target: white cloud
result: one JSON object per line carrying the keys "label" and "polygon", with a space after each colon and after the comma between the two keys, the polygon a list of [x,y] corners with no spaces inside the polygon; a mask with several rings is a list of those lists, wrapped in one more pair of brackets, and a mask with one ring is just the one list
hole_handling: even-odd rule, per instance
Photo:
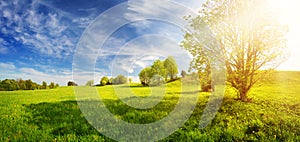
{"label": "white cloud", "polygon": [[181,0],[174,0],[174,1],[187,7],[188,8],[192,9],[196,14],[199,10],[200,10],[202,5],[206,0],[195,0],[191,1]]}
{"label": "white cloud", "polygon": [[17,78],[27,79],[31,79],[31,80],[40,84],[43,81],[45,81],[49,83],[52,82],[57,83],[62,86],[66,86],[67,82],[73,79],[69,72],[68,74],[63,73],[59,73],[51,74],[36,70],[37,69],[29,68],[20,68],[18,73],[17,70],[15,73],[11,74],[7,74],[6,77]]}
{"label": "white cloud", "polygon": [[0,38],[0,54],[4,54],[8,53],[8,49],[9,48],[5,47],[7,43],[5,43],[7,42],[3,40],[5,39]]}
{"label": "white cloud", "polygon": [[34,75],[41,77],[43,77],[45,74],[42,72],[36,70],[32,68],[20,68],[19,71],[21,71],[23,74]]}
{"label": "white cloud", "polygon": [[1,8],[8,5],[5,1],[1,1],[0,6]]}
{"label": "white cloud", "polygon": [[[182,40],[184,33],[180,30],[189,24],[182,17],[191,14],[196,14],[191,9],[165,1],[160,1],[156,0],[152,1],[146,0],[131,0],[128,5],[123,5],[110,9],[99,16],[88,28],[85,32],[80,42],[79,42],[75,58],[75,68],[86,70],[93,70],[96,59],[103,68],[108,68],[113,71],[113,75],[124,74],[130,74],[138,71],[142,68],[150,65],[154,61],[151,59],[157,59],[157,56],[150,57],[148,54],[155,54],[162,58],[162,57],[173,56],[178,60],[177,62],[180,69],[187,69],[189,65],[190,57],[178,44]],[[129,24],[136,28],[136,32],[146,36],[139,37],[136,39],[132,39],[128,42],[128,37],[125,36],[121,37],[114,37],[110,34],[117,31],[122,25]],[[175,25],[163,24],[167,26],[155,25],[151,24],[152,21],[146,21],[147,18],[168,22]],[[146,30],[152,30],[152,34],[159,34],[157,35],[148,35],[150,34],[144,31]],[[109,46],[100,47],[106,41]],[[134,23],[130,23],[137,20],[144,20]],[[106,69],[104,73],[110,73]],[[144,59],[140,57],[146,55]],[[115,55],[117,58],[112,59]],[[146,61],[146,57],[150,59]]]}
{"label": "white cloud", "polygon": [[76,39],[73,35],[68,34],[66,31],[68,27],[65,23],[64,15],[60,12],[54,10],[50,10],[45,13],[41,11],[41,3],[37,0],[33,0],[30,5],[24,1],[20,0],[13,0],[15,1],[1,2],[0,8],[2,12],[0,12],[0,17],[5,17],[8,21],[4,23],[0,23],[1,30],[4,34],[8,34],[12,36],[16,40],[22,43],[35,52],[41,54],[55,57],[60,58],[71,55],[74,50]]}
{"label": "white cloud", "polygon": [[4,47],[0,46],[0,54],[4,54],[8,53],[8,49]]}
{"label": "white cloud", "polygon": [[49,74],[39,71],[36,70],[31,68],[22,68],[20,69],[21,73],[14,76],[18,77],[22,77],[24,79],[30,79],[34,81],[34,82],[41,83],[43,81],[49,82],[47,83],[54,82],[60,84],[62,86],[66,86],[67,82],[71,80],[72,80],[72,76],[68,75],[61,74],[59,73],[53,74]]}
{"label": "white cloud", "polygon": [[[183,28],[189,24],[183,19],[184,16],[193,15],[191,16],[196,16],[197,12],[200,8],[204,0],[187,1],[179,0],[172,1],[170,0],[129,0],[128,3],[128,12],[124,14],[127,19],[131,21],[135,21],[147,19],[152,19],[160,21],[165,21]],[[136,24],[133,26],[137,26],[137,30],[145,28],[147,28],[149,23],[145,21],[143,21],[143,23]]]}
{"label": "white cloud", "polygon": [[88,27],[88,26],[93,20],[93,18],[91,17],[85,17],[87,18],[79,17],[81,18],[76,18],[72,19],[72,22],[75,23],[80,27],[84,28]]}
{"label": "white cloud", "polygon": [[129,78],[131,78],[133,83],[140,83],[139,77],[137,76],[127,76],[129,80]]}
{"label": "white cloud", "polygon": [[151,55],[150,56],[146,56],[140,59],[143,61],[153,60],[151,61],[156,60],[159,58],[157,56]]}
{"label": "white cloud", "polygon": [[1,72],[9,71],[15,69],[15,65],[12,63],[0,63],[0,68],[2,71]]}
{"label": "white cloud", "polygon": [[12,17],[11,13],[7,10],[4,10],[3,12],[3,16],[6,18],[11,18]]}
{"label": "white cloud", "polygon": [[9,52],[7,51],[9,51],[7,47],[6,48],[7,43],[4,39],[0,38],[0,54],[5,54]]}
{"label": "white cloud", "polygon": [[[10,78],[13,79],[21,78],[25,80],[30,79],[35,82],[41,84],[43,80],[44,81],[49,82],[47,83],[53,82],[57,83],[62,86],[66,86],[67,82],[70,80],[72,80],[72,73],[70,70],[66,69],[53,69],[49,71],[41,71],[34,68],[29,67],[25,67],[21,68],[16,67],[14,63],[0,63],[0,70],[1,70],[0,74],[0,78],[1,80]],[[47,69],[49,70],[49,65]]]}
{"label": "white cloud", "polygon": [[[131,41],[121,48],[119,48],[118,54],[114,54],[117,56],[110,62],[110,69],[114,75],[121,74],[125,74],[138,73],[141,69],[151,65],[155,60],[159,59],[163,59],[169,56],[173,56],[176,60],[178,64],[179,70],[187,70],[191,59],[190,57],[184,49],[182,49],[176,41],[167,37],[159,35],[149,35],[145,36],[142,36]],[[104,60],[99,59],[100,62]],[[128,53],[132,53],[129,56]],[[105,49],[108,50],[110,49]]]}
{"label": "white cloud", "polygon": [[128,9],[132,12],[129,12],[125,15],[131,20],[136,20],[150,16],[151,17],[159,17],[163,19],[165,18],[168,19],[166,16],[169,15],[173,15],[171,16],[177,17],[177,16],[182,18],[182,17],[187,15],[188,14],[192,14],[188,6],[180,5],[176,1],[162,0],[150,0],[152,1],[146,0],[129,0],[128,4],[129,8]]}
{"label": "white cloud", "polygon": [[99,84],[100,80],[103,76],[106,76],[110,78],[111,76],[109,74],[102,72],[91,71],[91,72],[86,71],[82,70],[76,70],[78,71],[73,71],[73,80],[80,85],[85,85],[87,81],[91,80],[95,80],[94,81],[95,84]]}

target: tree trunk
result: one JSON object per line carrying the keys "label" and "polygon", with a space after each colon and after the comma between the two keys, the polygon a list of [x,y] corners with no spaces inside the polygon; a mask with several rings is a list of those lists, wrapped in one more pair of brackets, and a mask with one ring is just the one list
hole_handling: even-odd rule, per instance
{"label": "tree trunk", "polygon": [[241,88],[239,91],[240,98],[239,99],[244,102],[248,102],[252,100],[248,98],[247,95],[249,90],[244,88]]}

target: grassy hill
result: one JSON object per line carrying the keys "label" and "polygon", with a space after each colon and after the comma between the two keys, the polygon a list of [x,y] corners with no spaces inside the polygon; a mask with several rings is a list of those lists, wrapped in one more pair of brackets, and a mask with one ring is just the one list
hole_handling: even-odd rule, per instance
{"label": "grassy hill", "polygon": [[[199,93],[199,98],[196,108],[185,125],[166,138],[160,141],[253,141],[257,140],[262,141],[300,141],[300,72],[285,72],[281,71],[274,74],[274,78],[272,82],[257,86],[251,90],[250,95],[253,99],[249,104],[235,100],[236,96],[229,91],[225,95],[222,105],[212,123],[203,129],[199,129],[199,122],[209,97],[210,93]],[[75,99],[73,87],[59,87],[61,88],[50,90],[44,90],[0,92],[0,141],[114,141],[100,134],[84,119]],[[177,104],[180,93],[178,89],[181,83],[177,81],[167,85],[167,94],[163,99],[163,101],[153,108],[145,110],[131,108],[118,99],[115,94],[115,89],[111,86],[97,87],[98,90],[105,99],[106,107],[119,118],[128,122],[142,124],[154,122],[163,118],[169,114]],[[140,86],[136,84],[132,84],[130,90],[139,96],[147,97],[151,91],[149,88]],[[127,86],[116,86],[122,88]],[[126,98],[126,91],[124,96]],[[189,94],[182,94],[187,96]]]}

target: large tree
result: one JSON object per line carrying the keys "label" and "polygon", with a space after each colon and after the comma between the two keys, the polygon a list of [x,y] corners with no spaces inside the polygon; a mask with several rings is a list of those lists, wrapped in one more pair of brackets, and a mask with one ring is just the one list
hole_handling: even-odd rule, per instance
{"label": "large tree", "polygon": [[150,79],[151,69],[150,67],[147,67],[142,70],[141,71],[139,74],[139,78],[141,82],[141,84],[146,85],[148,85],[150,83]]}
{"label": "large tree", "polygon": [[149,67],[144,68],[139,74],[139,76],[140,80],[143,85],[152,85],[154,86],[164,84],[164,79],[162,78],[166,77],[167,73],[167,72],[164,66],[164,62],[158,59],[159,60],[155,60],[151,66]]}
{"label": "large tree", "polygon": [[53,82],[52,81],[49,85],[50,90],[51,89],[54,89],[55,87],[55,83]]}
{"label": "large tree", "polygon": [[169,56],[168,58],[164,60],[164,66],[166,70],[166,80],[168,76],[169,76],[172,81],[176,76],[178,73],[178,66],[175,60],[172,56]]}
{"label": "large tree", "polygon": [[47,82],[43,81],[42,84],[42,89],[47,89]]}
{"label": "large tree", "polygon": [[152,64],[151,69],[150,74],[151,72],[150,78],[151,78],[156,75],[163,77],[166,76],[166,70],[164,66],[164,62],[158,59],[159,60],[154,61],[153,66]]}
{"label": "large tree", "polygon": [[[249,101],[247,95],[251,88],[262,78],[257,76],[268,72],[270,70],[275,69],[278,65],[284,61],[286,53],[286,39],[287,27],[280,24],[277,15],[273,13],[268,6],[267,0],[207,0],[203,5],[197,17],[185,17],[190,23],[191,31],[186,32],[182,45],[186,49],[194,56],[194,60],[191,62],[192,68],[196,69],[200,72],[205,72],[205,68],[209,67],[222,58],[225,63],[227,74],[227,81],[237,90],[240,101]],[[221,52],[222,57],[216,57],[217,52]]]}

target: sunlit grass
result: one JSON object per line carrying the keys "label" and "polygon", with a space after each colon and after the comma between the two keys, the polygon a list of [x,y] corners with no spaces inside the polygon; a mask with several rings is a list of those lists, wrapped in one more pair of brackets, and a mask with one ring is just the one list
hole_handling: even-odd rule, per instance
{"label": "sunlit grass", "polygon": [[[163,140],[162,141],[241,141],[249,140],[268,141],[300,141],[300,72],[278,72],[273,82],[253,88],[249,94],[253,101],[248,103],[237,101],[235,94],[226,94],[221,107],[212,123],[203,129],[198,129],[203,111],[206,106],[210,93],[195,93],[199,95],[197,106],[192,115],[185,125]],[[18,91],[6,92],[0,92],[0,141],[100,141],[112,141],[112,140],[98,133],[85,119],[76,102],[73,87],[59,87],[61,88],[50,90]],[[181,93],[180,85],[182,84],[178,81],[167,84],[164,89],[166,93],[161,102],[151,109],[142,110],[133,108],[127,105],[120,100],[116,90],[121,88],[121,92],[125,90],[132,93],[133,96],[120,96],[125,98],[136,97],[150,97],[152,101],[157,101],[157,98],[151,96],[151,87],[143,87],[138,84],[124,85],[97,87],[89,87],[98,91],[110,111],[119,118],[130,123],[142,124],[154,122],[163,118],[169,114],[177,104],[180,96],[187,97],[193,96],[194,92]],[[88,91],[86,95],[90,95]]]}

